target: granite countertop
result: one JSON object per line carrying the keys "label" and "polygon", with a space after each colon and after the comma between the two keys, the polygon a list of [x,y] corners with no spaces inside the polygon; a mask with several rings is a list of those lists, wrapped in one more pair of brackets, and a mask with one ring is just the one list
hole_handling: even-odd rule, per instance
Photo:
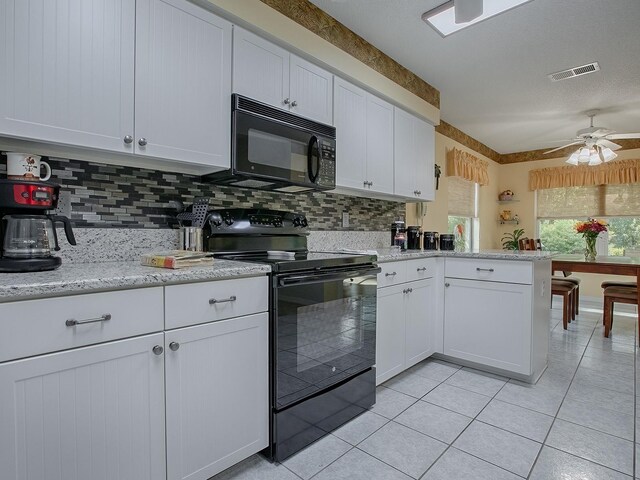
{"label": "granite countertop", "polygon": [[207,267],[194,267],[174,270],[142,266],[136,262],[68,263],[53,271],[26,273],[0,273],[0,302],[12,301],[102,291],[157,286],[172,284],[265,275],[271,271],[270,266],[243,262],[215,259],[214,265]]}
{"label": "granite countertop", "polygon": [[439,251],[441,250],[428,251],[408,250],[399,252],[388,249],[377,249],[378,262],[382,263],[387,262],[420,258],[439,257],[470,258],[478,258],[500,260],[533,261],[551,259],[555,254],[554,252],[544,251],[518,251],[496,250],[482,250],[471,252]]}

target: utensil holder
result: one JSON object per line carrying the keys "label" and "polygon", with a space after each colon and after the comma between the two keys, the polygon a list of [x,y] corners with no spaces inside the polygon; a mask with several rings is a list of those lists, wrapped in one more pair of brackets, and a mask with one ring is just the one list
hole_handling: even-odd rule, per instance
{"label": "utensil holder", "polygon": [[203,232],[202,228],[196,227],[180,227],[180,248],[183,250],[194,251],[199,252],[203,251]]}

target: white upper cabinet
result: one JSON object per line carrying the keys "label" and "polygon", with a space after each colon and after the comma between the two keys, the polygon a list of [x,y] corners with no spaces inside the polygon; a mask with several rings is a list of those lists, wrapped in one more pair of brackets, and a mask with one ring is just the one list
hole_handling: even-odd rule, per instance
{"label": "white upper cabinet", "polygon": [[393,144],[394,110],[392,105],[336,76],[334,91],[334,116],[337,138],[337,152],[338,156],[336,182],[338,186],[358,190],[388,194],[393,194]]}
{"label": "white upper cabinet", "polygon": [[367,92],[347,82],[336,76],[334,91],[334,116],[336,131],[336,149],[339,160],[336,165],[336,181],[337,185],[354,189],[367,189],[366,166],[367,137],[366,133],[367,115]]}
{"label": "white upper cabinet", "polygon": [[395,107],[394,144],[395,175],[394,194],[418,201],[434,200],[435,196],[434,169],[435,153],[435,130],[433,126],[409,113]]}
{"label": "white upper cabinet", "polygon": [[228,168],[230,155],[230,116],[232,24],[185,0],[136,0],[136,7],[135,145],[135,153],[177,161],[209,165],[215,167]]}
{"label": "white upper cabinet", "polygon": [[333,75],[325,70],[290,53],[286,50],[258,36],[234,25],[233,74],[233,92],[325,124],[333,124]]}
{"label": "white upper cabinet", "polygon": [[290,55],[288,51],[258,36],[234,25],[233,34],[233,92],[249,97],[264,103],[288,110],[288,105],[283,102],[289,97],[289,63]]}
{"label": "white upper cabinet", "polygon": [[1,46],[0,51],[0,134],[21,138],[122,152],[132,151],[132,145],[123,141],[125,136],[134,134],[134,66],[135,2],[126,0],[1,0],[0,7]]}
{"label": "white upper cabinet", "polygon": [[333,75],[317,66],[292,54],[290,60],[290,84],[291,112],[329,125],[333,124]]}
{"label": "white upper cabinet", "polygon": [[394,109],[392,105],[368,93],[367,98],[367,116],[366,127],[367,149],[367,166],[366,173],[370,189],[377,192],[392,194],[394,190],[394,151],[393,147],[394,115]]}

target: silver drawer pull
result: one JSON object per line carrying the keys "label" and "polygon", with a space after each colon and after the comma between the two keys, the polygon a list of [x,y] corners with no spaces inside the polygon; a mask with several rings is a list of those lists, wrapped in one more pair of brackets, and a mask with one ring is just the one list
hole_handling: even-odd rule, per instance
{"label": "silver drawer pull", "polygon": [[478,272],[483,271],[490,272],[494,272],[494,269],[492,268],[487,269],[485,268],[478,268],[480,267],[476,268],[476,269]]}
{"label": "silver drawer pull", "polygon": [[421,267],[423,268],[417,268],[417,272],[425,271],[428,269],[425,267]]}
{"label": "silver drawer pull", "polygon": [[237,296],[233,295],[226,299],[220,299],[220,300],[213,298],[209,300],[209,304],[212,305],[219,303],[233,302],[237,300]]}
{"label": "silver drawer pull", "polygon": [[394,271],[395,272],[388,273],[390,272],[385,273],[386,278],[387,277],[392,276],[394,276],[398,273]]}
{"label": "silver drawer pull", "polygon": [[108,313],[96,318],[92,318],[84,320],[80,320],[70,319],[66,320],[65,325],[69,327],[74,327],[72,326],[94,323],[109,321],[113,316]]}

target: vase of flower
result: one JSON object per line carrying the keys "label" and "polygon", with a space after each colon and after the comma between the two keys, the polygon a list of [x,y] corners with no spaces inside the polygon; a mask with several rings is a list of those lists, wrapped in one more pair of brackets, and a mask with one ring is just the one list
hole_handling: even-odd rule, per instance
{"label": "vase of flower", "polygon": [[596,241],[600,233],[607,231],[607,222],[590,218],[585,222],[578,222],[576,225],[576,231],[581,234],[585,240],[585,250],[584,252],[586,261],[596,261]]}

